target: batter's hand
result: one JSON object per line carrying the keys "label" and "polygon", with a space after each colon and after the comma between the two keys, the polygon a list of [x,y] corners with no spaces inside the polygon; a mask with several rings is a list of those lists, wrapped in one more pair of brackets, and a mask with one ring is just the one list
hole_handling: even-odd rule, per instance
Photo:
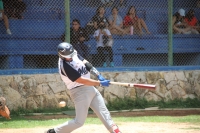
{"label": "batter's hand", "polygon": [[108,87],[110,84],[110,80],[102,80],[104,81],[100,81],[100,85],[106,87]]}
{"label": "batter's hand", "polygon": [[106,80],[103,76],[99,74],[97,77],[99,81],[103,81]]}

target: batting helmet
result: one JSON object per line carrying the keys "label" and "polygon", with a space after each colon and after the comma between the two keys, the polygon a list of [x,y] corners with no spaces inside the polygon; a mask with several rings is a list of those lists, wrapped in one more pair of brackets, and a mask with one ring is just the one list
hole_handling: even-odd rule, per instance
{"label": "batting helmet", "polygon": [[72,45],[66,42],[62,42],[64,43],[60,43],[57,47],[58,54],[61,59],[70,58],[72,58],[75,52],[75,51]]}

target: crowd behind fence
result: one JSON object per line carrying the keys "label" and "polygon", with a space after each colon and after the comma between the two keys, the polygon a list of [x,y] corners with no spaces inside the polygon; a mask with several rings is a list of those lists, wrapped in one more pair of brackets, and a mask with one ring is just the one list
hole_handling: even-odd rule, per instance
{"label": "crowd behind fence", "polygon": [[[173,6],[172,21],[169,22],[169,11],[170,1],[166,0],[158,0],[154,1],[146,0],[74,0],[69,2],[71,6],[67,7],[64,0],[27,0],[17,1],[19,0],[2,1],[0,7],[0,67],[2,70],[15,69],[46,69],[57,68],[58,57],[57,52],[57,45],[64,41],[69,41],[66,37],[66,29],[70,29],[70,42],[78,52],[81,55],[92,63],[95,67],[135,67],[158,66],[169,66],[169,58],[172,58],[172,66],[200,66],[200,22],[200,0],[193,0],[189,1],[185,0],[171,0]],[[172,26],[172,44],[170,52],[169,33],[169,26],[171,22]],[[70,15],[70,27],[65,27],[67,23],[65,16]],[[69,14],[65,11],[68,7],[71,13]],[[173,56],[169,57],[171,51]]]}

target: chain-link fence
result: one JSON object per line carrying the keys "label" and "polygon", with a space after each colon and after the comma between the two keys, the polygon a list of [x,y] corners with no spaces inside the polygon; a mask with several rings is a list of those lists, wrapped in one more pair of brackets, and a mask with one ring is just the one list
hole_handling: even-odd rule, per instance
{"label": "chain-link fence", "polygon": [[[199,0],[173,0],[158,0],[154,1],[150,0],[74,0],[69,2],[70,6],[68,8],[65,0],[25,0],[21,1],[15,0],[3,0],[3,8],[0,4],[0,20],[0,68],[4,70],[11,69],[40,69],[57,68],[57,45],[63,41],[67,41],[68,32],[65,30],[70,28],[70,42],[79,53],[97,67],[123,67],[158,66],[185,66],[200,65],[200,35],[198,34],[200,31],[198,19],[200,21],[200,4]],[[70,21],[65,19],[67,15],[70,15]],[[64,28],[69,21],[70,27]],[[64,10],[69,8],[70,14]],[[173,9],[170,13],[170,7]],[[171,39],[169,35],[173,35]]]}

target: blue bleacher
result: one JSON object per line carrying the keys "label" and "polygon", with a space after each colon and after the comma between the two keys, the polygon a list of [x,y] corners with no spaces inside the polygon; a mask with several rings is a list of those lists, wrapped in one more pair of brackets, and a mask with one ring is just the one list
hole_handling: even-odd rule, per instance
{"label": "blue bleacher", "polygon": [[[56,51],[56,47],[61,41],[60,36],[65,32],[64,5],[59,5],[64,1],[60,2],[50,0],[53,2],[51,4],[49,0],[24,0],[27,5],[27,11],[23,15],[24,19],[20,20],[16,20],[10,19],[10,28],[12,32],[12,36],[5,34],[5,28],[2,21],[0,21],[0,28],[3,30],[0,30],[0,55],[4,55],[8,56],[9,68],[23,68],[23,61],[24,55],[57,55]],[[139,36],[135,35],[131,36],[132,35],[121,36],[113,35],[114,40],[113,51],[114,55],[114,59],[116,66],[123,66],[124,55],[138,54],[142,55],[155,54],[168,54],[168,41],[167,28],[168,28],[167,19],[168,15],[167,0],[161,0],[152,2],[148,0],[139,1],[133,0],[128,0],[130,3],[130,5],[135,5],[139,17],[144,19],[149,29],[152,34],[148,35]],[[200,35],[173,35],[173,49],[174,53],[200,53]],[[70,15],[71,20],[77,17],[81,22],[81,26],[85,26],[87,22],[89,22],[96,11],[96,7],[85,7],[82,5],[87,5],[84,0],[79,1],[79,5],[74,4],[77,0],[72,2],[73,6],[69,9],[71,10]],[[95,40],[92,35],[91,38],[86,44],[90,47],[90,54],[95,55],[96,53],[96,44]],[[119,9],[119,14],[124,17],[129,7],[124,7]],[[110,16],[112,7],[108,7],[106,10],[106,16]],[[200,20],[200,9],[195,8],[197,18]],[[180,7],[175,7],[173,12],[176,12]],[[185,7],[186,11],[190,8]]]}
{"label": "blue bleacher", "polygon": [[[62,33],[64,33],[65,26],[64,22],[65,24],[64,20],[39,20],[35,19],[31,20],[27,19],[21,20],[10,19],[12,20],[9,20],[10,26],[11,32],[12,30],[12,36],[5,34],[5,30],[1,30],[0,33],[1,34],[0,38],[6,38],[9,40],[11,40],[13,38],[18,38],[23,39],[30,38],[34,39],[37,38],[46,39],[55,38],[59,38]],[[0,23],[0,27],[3,29],[5,29],[3,23]]]}

